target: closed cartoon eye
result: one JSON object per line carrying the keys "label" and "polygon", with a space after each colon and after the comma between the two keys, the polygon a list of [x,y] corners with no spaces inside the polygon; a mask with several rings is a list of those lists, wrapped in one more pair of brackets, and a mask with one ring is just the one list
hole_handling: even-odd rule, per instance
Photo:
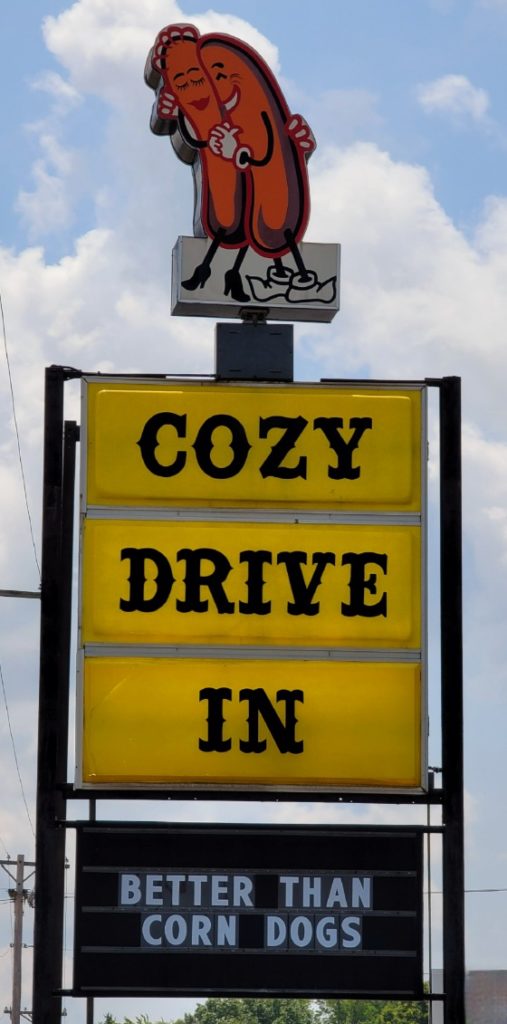
{"label": "closed cartoon eye", "polygon": [[227,78],[227,74],[224,71],[224,66],[223,62],[214,62],[211,67],[215,74],[216,82]]}

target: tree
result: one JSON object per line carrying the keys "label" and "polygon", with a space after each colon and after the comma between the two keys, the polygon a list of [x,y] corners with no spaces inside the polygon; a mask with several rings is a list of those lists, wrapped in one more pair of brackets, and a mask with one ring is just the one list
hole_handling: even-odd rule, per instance
{"label": "tree", "polygon": [[185,1015],[182,1019],[175,1021],[174,1024],[315,1024],[315,1014],[310,1000],[298,999],[252,999],[214,998],[198,1005],[194,1013]]}
{"label": "tree", "polygon": [[425,1024],[428,1020],[428,1012],[427,1003],[423,1002],[389,1002],[383,1005],[379,1019],[379,1024]]}
{"label": "tree", "polygon": [[427,1004],[423,1001],[412,1002],[363,1000],[323,1000],[318,1002],[316,1012],[322,1024],[427,1024],[428,1020]]}
{"label": "tree", "polygon": [[[423,1001],[384,1001],[348,999],[342,1000],[271,999],[253,998],[211,998],[198,1005],[193,1013],[188,1013],[171,1024],[428,1024],[428,1005]],[[144,1014],[132,1021],[127,1017],[122,1024],[150,1024],[149,1018]],[[107,1013],[100,1024],[120,1024],[111,1013]]]}

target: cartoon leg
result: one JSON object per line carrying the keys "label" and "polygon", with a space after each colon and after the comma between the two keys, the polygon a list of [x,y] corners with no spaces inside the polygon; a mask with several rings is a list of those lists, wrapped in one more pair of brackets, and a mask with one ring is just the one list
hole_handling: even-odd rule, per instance
{"label": "cartoon leg", "polygon": [[295,262],[301,281],[304,282],[308,281],[311,275],[306,268],[301,254],[294,240],[293,234],[291,230],[287,229],[284,233],[285,238]]}
{"label": "cartoon leg", "polygon": [[250,301],[250,297],[244,290],[240,270],[242,264],[248,250],[248,246],[244,246],[239,251],[235,261],[233,267],[228,270],[225,275],[225,288],[224,293],[226,296],[230,294],[234,301],[246,303]]}
{"label": "cartoon leg", "polygon": [[188,290],[195,290],[200,287],[202,288],[211,275],[210,265],[222,241],[225,231],[221,228],[214,237],[210,246],[202,263],[196,267],[191,277],[185,281],[182,281],[182,287]]}
{"label": "cartoon leg", "polygon": [[273,257],[273,264],[268,267],[266,279],[247,275],[250,288],[253,296],[256,301],[266,303],[281,298],[285,298],[291,287],[293,279],[299,280],[301,275],[284,264],[281,257]]}
{"label": "cartoon leg", "polygon": [[268,269],[268,278],[273,282],[280,284],[285,283],[290,284],[294,272],[286,266],[285,266],[281,257],[275,257],[273,260],[273,267]]}

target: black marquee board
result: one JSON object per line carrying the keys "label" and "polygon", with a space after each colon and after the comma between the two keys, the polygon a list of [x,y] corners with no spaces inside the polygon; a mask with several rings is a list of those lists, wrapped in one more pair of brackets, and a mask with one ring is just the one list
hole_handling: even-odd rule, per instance
{"label": "black marquee board", "polygon": [[77,827],[76,909],[73,995],[272,996],[422,998],[422,830],[404,828],[136,825],[101,822]]}

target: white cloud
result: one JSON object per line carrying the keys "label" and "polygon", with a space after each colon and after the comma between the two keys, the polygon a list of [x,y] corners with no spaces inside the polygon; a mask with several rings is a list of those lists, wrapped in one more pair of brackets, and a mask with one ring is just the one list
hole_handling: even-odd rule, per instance
{"label": "white cloud", "polygon": [[484,89],[474,86],[466,76],[458,74],[449,74],[427,83],[421,84],[417,89],[418,100],[422,108],[428,113],[435,113],[448,114],[456,118],[470,118],[477,123],[485,121],[489,107],[489,98],[487,93]]}
{"label": "white cloud", "polygon": [[76,155],[71,151],[63,147],[53,135],[42,132],[39,141],[43,155],[35,161],[32,170],[32,176],[34,180],[34,187],[32,191],[20,190],[17,201],[17,209],[26,224],[30,237],[39,238],[50,232],[67,228],[72,222],[73,216],[72,189],[72,176],[75,172],[77,162]]}
{"label": "white cloud", "polygon": [[176,0],[151,0],[142,4],[132,0],[80,0],[59,15],[44,19],[44,35],[48,48],[61,62],[68,72],[71,81],[78,89],[111,100],[125,109],[134,92],[145,97],[146,87],[142,84],[145,59],[158,31],[165,25],[174,22],[189,21],[197,25],[201,33],[213,30],[237,35],[245,39],[260,52],[276,71],[278,66],[277,48],[249,23],[235,16],[217,13],[211,10],[200,16],[185,15]]}
{"label": "white cloud", "polygon": [[502,203],[487,206],[476,244],[466,239],[437,202],[428,173],[423,168],[394,161],[387,154],[371,144],[357,144],[342,150],[328,148],[313,157],[311,239],[330,241],[338,237],[343,245],[342,289],[344,303],[335,328],[342,340],[334,345],[321,330],[319,351],[330,371],[346,358],[349,369],[366,359],[372,372],[387,375],[404,373],[418,376],[462,373],[474,381],[488,377],[487,390],[467,391],[467,413],[505,425],[501,380],[507,366],[503,342],[504,292],[498,288],[507,270],[507,257],[501,229]]}
{"label": "white cloud", "polygon": [[79,189],[79,158],[77,152],[71,149],[61,141],[67,116],[81,104],[82,98],[77,90],[57,72],[49,71],[34,78],[30,83],[33,90],[47,94],[52,101],[44,119],[24,125],[26,132],[34,138],[40,151],[31,168],[32,189],[20,189],[17,199],[16,209],[20,214],[31,240],[37,240],[49,233],[66,229],[72,223],[75,197]]}
{"label": "white cloud", "polygon": [[31,84],[32,88],[36,91],[45,92],[55,100],[57,104],[59,112],[65,112],[69,109],[73,108],[81,102],[82,98],[76,89],[60,75],[54,72],[46,72],[33,80]]}

